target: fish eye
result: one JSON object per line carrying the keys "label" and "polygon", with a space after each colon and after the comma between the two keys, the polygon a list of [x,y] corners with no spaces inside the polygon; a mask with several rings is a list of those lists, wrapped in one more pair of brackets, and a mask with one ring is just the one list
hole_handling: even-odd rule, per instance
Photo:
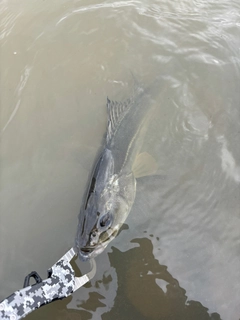
{"label": "fish eye", "polygon": [[111,217],[109,213],[108,211],[108,213],[102,216],[100,220],[100,226],[102,227],[106,227],[110,225],[111,221]]}

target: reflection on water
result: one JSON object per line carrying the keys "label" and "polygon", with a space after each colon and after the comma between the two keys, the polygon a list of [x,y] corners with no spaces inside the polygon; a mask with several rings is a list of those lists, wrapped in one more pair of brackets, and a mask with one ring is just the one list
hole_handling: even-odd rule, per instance
{"label": "reflection on water", "polygon": [[196,301],[187,300],[186,291],[180,287],[178,282],[168,271],[166,266],[160,264],[155,258],[153,254],[153,247],[151,241],[146,238],[134,239],[131,241],[140,245],[126,252],[122,252],[113,247],[113,252],[109,254],[111,265],[115,267],[119,284],[114,306],[110,311],[102,316],[103,320],[112,319],[114,316],[119,315],[118,319],[126,319],[126,317],[133,319],[196,319],[221,319],[217,313],[209,314],[207,308],[200,303]]}
{"label": "reflection on water", "polygon": [[142,151],[150,153],[158,161],[159,169],[156,176],[139,179],[135,204],[126,222],[130,229],[123,230],[106,251],[97,258],[97,273],[94,279],[70,298],[47,306],[27,317],[35,319],[93,319],[106,318],[179,319],[211,319],[238,320],[240,313],[240,211],[240,163],[239,132],[240,114],[239,110],[240,64],[239,52],[240,42],[240,1],[219,1],[159,0],[137,1],[60,0],[50,1],[24,0],[2,0],[0,4],[0,108],[0,300],[21,287],[25,276],[34,269],[44,278],[47,269],[52,265],[73,245],[78,214],[90,170],[102,142],[106,128],[106,99],[126,100],[132,91],[131,71],[146,88],[159,78],[161,82],[159,93],[156,97],[156,114],[149,128]]}
{"label": "reflection on water", "polygon": [[[76,304],[75,309],[71,309],[70,304],[70,298],[66,299],[60,303],[58,302],[50,305],[39,310],[33,314],[28,316],[28,319],[36,319],[36,314],[39,318],[46,319],[50,318],[49,314],[51,314],[51,319],[57,319],[61,318],[70,320],[79,319],[87,320],[90,319],[101,319],[105,320],[114,318],[121,319],[168,319],[183,319],[187,320],[198,319],[205,320],[209,319],[220,320],[220,316],[216,313],[209,314],[208,309],[199,302],[188,299],[185,290],[181,288],[178,282],[168,271],[167,267],[160,264],[155,258],[153,254],[153,246],[151,241],[147,238],[138,238],[131,241],[138,246],[125,252],[113,247],[112,252],[108,254],[111,267],[108,276],[103,276],[101,280],[93,280],[91,286],[87,286],[91,291],[86,300]],[[105,312],[104,307],[109,308],[109,300],[107,290],[111,294],[115,296],[114,304],[109,311]],[[116,294],[112,282],[117,282],[118,286]],[[97,317],[93,315],[97,312]]]}

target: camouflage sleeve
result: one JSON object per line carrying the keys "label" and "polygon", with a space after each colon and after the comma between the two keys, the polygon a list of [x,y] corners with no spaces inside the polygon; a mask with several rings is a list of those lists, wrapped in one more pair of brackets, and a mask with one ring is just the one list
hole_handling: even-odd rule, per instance
{"label": "camouflage sleeve", "polygon": [[7,298],[0,303],[0,319],[7,320],[15,320],[20,319],[24,317],[29,313],[33,311],[43,305],[49,303],[54,300],[64,298],[70,295],[74,291],[75,281],[74,272],[69,262],[63,259],[57,262],[49,271],[51,275],[49,278],[39,283],[27,287],[17,291]]}

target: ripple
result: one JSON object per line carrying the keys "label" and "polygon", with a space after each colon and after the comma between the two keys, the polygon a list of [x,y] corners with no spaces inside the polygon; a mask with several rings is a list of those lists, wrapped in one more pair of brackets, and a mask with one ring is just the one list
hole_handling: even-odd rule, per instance
{"label": "ripple", "polygon": [[228,149],[227,146],[227,142],[224,136],[219,136],[218,138],[218,142],[222,145],[221,152],[221,160],[222,170],[226,173],[228,177],[233,179],[236,183],[240,183],[240,166],[238,166],[237,167],[236,162],[232,154]]}
{"label": "ripple", "polygon": [[23,13],[24,12],[16,12],[18,13],[12,12],[8,12],[8,7],[4,6],[4,4],[2,4],[3,8],[0,8],[0,18],[1,16],[0,23],[0,40],[3,40],[11,34],[15,26],[16,22]]}
{"label": "ripple", "polygon": [[[142,278],[149,282],[149,291],[154,287],[160,295],[153,301],[157,304],[168,296],[175,306],[181,295],[183,310],[192,310],[190,300],[196,300],[195,307],[204,305],[204,313],[217,312],[226,320],[235,320],[239,314],[240,241],[239,198],[240,167],[239,140],[239,78],[240,72],[239,43],[239,1],[180,0],[166,1],[151,0],[135,1],[66,1],[62,4],[24,0],[17,7],[4,0],[0,3],[1,45],[4,61],[1,66],[4,76],[2,80],[4,116],[3,131],[11,127],[12,133],[3,137],[5,179],[2,185],[5,202],[4,206],[5,226],[13,223],[8,212],[19,221],[19,242],[8,241],[9,233],[1,233],[2,244],[8,243],[8,247],[0,248],[5,260],[0,275],[6,280],[9,247],[13,245],[15,250],[11,257],[11,262],[23,254],[24,245],[18,247],[18,243],[27,243],[30,235],[21,236],[21,221],[33,213],[38,217],[31,222],[53,211],[59,216],[53,222],[67,230],[65,222],[71,218],[74,226],[74,213],[79,206],[78,188],[84,189],[83,183],[72,189],[76,176],[85,177],[86,171],[79,171],[79,152],[79,145],[85,145],[89,148],[99,143],[105,124],[105,96],[114,95],[116,91],[125,98],[130,90],[129,70],[133,71],[146,87],[157,79],[162,79],[156,98],[156,115],[149,130],[146,146],[155,156],[159,164],[159,175],[138,180],[137,199],[128,221],[130,228],[121,233],[114,243],[119,249],[109,248],[99,258],[99,278],[92,281],[90,288],[82,288],[81,298],[77,292],[72,301],[72,307],[80,310],[96,320],[100,313],[117,314],[126,318],[124,300],[134,306],[132,312],[138,316],[137,307],[146,318],[150,313],[155,319],[159,317],[158,309],[151,309],[151,299],[144,300],[141,295]],[[65,214],[65,209],[54,205],[69,196],[74,200],[72,206],[65,203],[67,212],[73,212],[72,218]],[[132,238],[144,236],[144,230],[152,241],[131,242]],[[47,243],[57,242],[51,236],[43,239]],[[71,242],[72,234],[65,231],[64,236]],[[118,262],[126,258],[128,269]],[[38,229],[39,239],[44,232],[44,228]],[[69,180],[60,180],[60,175],[67,175]],[[10,287],[6,281],[2,294]],[[8,175],[11,170],[9,163],[14,164],[14,171]],[[41,260],[47,263],[48,257],[41,256]],[[31,246],[36,246],[35,234]],[[58,248],[59,252],[63,249],[59,242]],[[122,279],[123,271],[128,276]],[[69,163],[72,157],[77,161]],[[71,196],[74,188],[77,194]],[[92,139],[87,135],[90,130]],[[140,280],[136,279],[136,270]],[[116,309],[117,305],[124,308]],[[161,178],[161,172],[166,179]]]}

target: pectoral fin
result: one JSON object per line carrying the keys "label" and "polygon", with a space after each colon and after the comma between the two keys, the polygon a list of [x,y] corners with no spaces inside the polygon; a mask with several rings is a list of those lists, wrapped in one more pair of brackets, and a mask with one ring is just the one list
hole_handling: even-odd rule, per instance
{"label": "pectoral fin", "polygon": [[136,158],[133,164],[132,170],[135,178],[138,178],[146,176],[153,175],[156,173],[158,166],[156,161],[151,155],[146,152],[142,152],[144,153],[140,153]]}

